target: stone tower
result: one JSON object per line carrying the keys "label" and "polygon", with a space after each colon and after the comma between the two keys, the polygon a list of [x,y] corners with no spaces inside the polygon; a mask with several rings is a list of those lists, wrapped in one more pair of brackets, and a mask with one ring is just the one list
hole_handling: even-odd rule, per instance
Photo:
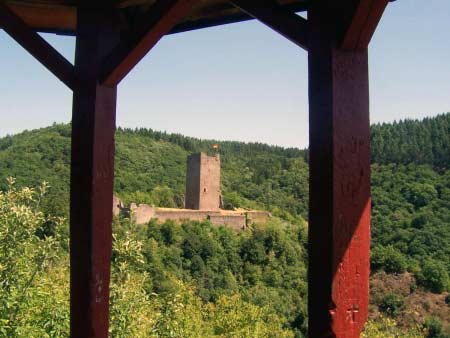
{"label": "stone tower", "polygon": [[204,153],[194,154],[189,156],[187,160],[186,191],[185,207],[188,209],[205,210],[218,210],[220,207],[221,196],[220,187],[220,159],[219,155],[213,156],[209,156]]}

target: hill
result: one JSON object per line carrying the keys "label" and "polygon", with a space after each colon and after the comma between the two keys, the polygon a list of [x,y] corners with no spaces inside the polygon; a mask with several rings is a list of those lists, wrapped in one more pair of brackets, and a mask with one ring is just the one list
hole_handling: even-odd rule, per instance
{"label": "hill", "polygon": [[405,164],[413,163],[418,164],[428,164],[438,168],[440,167],[448,169],[450,162],[450,114],[448,113],[421,120],[413,120],[409,119],[392,123],[385,123],[373,125],[371,129],[372,163],[388,164],[390,163]]}
{"label": "hill", "polygon": [[[187,224],[179,227],[169,223],[164,225],[149,224],[148,229],[136,229],[136,240],[146,243],[142,249],[149,278],[148,291],[170,294],[180,280],[195,287],[197,296],[205,302],[213,302],[238,290],[243,300],[257,305],[274,307],[300,338],[305,324],[305,250],[296,242],[305,243],[303,220],[307,220],[308,193],[308,151],[299,149],[289,149],[261,144],[198,139],[146,129],[119,129],[117,135],[116,172],[115,191],[126,202],[146,203],[164,207],[182,206],[183,202],[186,157],[192,152],[209,151],[214,143],[219,143],[222,165],[224,203],[227,208],[246,207],[265,209],[294,225],[288,226],[282,222],[238,238],[232,234],[219,232],[204,225]],[[397,318],[402,325],[411,326],[414,319],[423,322],[428,314],[446,323],[448,311],[445,291],[449,290],[450,256],[450,180],[448,144],[450,113],[422,120],[372,126],[372,259],[373,278],[372,315],[377,318],[379,312]],[[43,181],[48,181],[51,187],[48,195],[40,205],[46,214],[68,216],[68,202],[70,143],[70,125],[54,125],[50,127],[0,138],[0,190],[8,190],[6,177],[15,176],[17,186],[37,186]],[[119,233],[128,227],[120,220],[115,229]],[[437,319],[430,319],[430,325],[439,325]],[[398,286],[407,282],[407,288]]]}

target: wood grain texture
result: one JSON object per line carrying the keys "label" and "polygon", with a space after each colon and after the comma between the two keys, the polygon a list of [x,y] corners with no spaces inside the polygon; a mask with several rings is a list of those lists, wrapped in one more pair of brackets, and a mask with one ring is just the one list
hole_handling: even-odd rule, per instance
{"label": "wood grain texture", "polygon": [[309,62],[310,136],[310,204],[309,227],[309,337],[314,338],[336,337],[341,338],[358,338],[368,316],[369,278],[370,220],[370,151],[368,65],[367,49],[356,51],[346,51],[335,48],[338,44],[338,23],[332,20],[334,12],[323,2],[309,10],[308,19],[310,27]]}
{"label": "wood grain texture", "polygon": [[[66,35],[75,35],[77,29],[76,24],[77,20],[76,15],[76,1],[72,0],[3,0],[26,22],[29,27],[37,31],[54,33]],[[252,17],[230,4],[228,0],[200,0],[198,4],[194,6],[193,10],[189,15],[182,19],[170,33],[176,33],[253,19]],[[135,8],[142,12],[148,10],[155,4],[156,0],[124,0],[116,3],[116,7],[125,13],[130,7],[134,12]],[[279,0],[278,2],[285,10],[293,12],[301,11],[305,11],[309,5],[307,0]]]}
{"label": "wood grain texture", "polygon": [[353,15],[351,16],[341,44],[341,48],[347,50],[362,50],[367,48],[379,22],[388,4],[389,0],[358,0],[355,6]]}
{"label": "wood grain texture", "polygon": [[111,26],[111,17],[107,15],[108,11],[80,10],[78,18],[79,31],[77,36],[75,65],[79,80],[73,96],[71,168],[70,217],[71,319],[71,338],[108,338],[110,265],[112,245],[112,235],[111,231],[114,171],[116,98],[116,88],[105,87],[98,83],[98,76],[104,55],[112,49],[118,41],[118,35]]}

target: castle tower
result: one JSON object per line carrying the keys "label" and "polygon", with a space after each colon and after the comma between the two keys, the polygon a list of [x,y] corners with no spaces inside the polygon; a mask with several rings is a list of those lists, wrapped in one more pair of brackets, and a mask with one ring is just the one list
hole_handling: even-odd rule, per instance
{"label": "castle tower", "polygon": [[186,191],[185,207],[188,209],[205,210],[218,210],[220,207],[221,192],[220,191],[220,159],[219,155],[213,156],[209,156],[204,153],[194,154],[189,156],[187,160]]}

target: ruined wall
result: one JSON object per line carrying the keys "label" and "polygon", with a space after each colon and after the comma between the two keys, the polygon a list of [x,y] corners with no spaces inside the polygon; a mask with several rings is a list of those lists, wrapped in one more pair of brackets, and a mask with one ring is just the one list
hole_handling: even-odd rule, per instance
{"label": "ruined wall", "polygon": [[130,206],[131,218],[134,223],[139,224],[145,224],[149,222],[152,218],[155,218],[155,208],[145,204],[135,205],[137,204],[132,203]]}
{"label": "ruined wall", "polygon": [[120,215],[122,208],[123,210],[123,205],[120,199],[114,195],[113,196],[113,216],[117,217]]}
{"label": "ruined wall", "polygon": [[155,209],[155,216],[160,222],[164,222],[167,220],[172,220],[179,221],[186,220],[201,221],[206,220],[211,212],[206,211],[194,210],[165,210]]}
{"label": "ruined wall", "polygon": [[189,155],[187,162],[186,189],[186,201],[185,205],[187,209],[206,210],[219,210],[221,197],[220,186],[220,159],[219,155],[213,156],[208,156],[204,153]]}
{"label": "ruined wall", "polygon": [[249,211],[246,213],[247,217],[247,225],[256,224],[266,224],[271,216],[272,216],[270,212],[264,211]]}
{"label": "ruined wall", "polygon": [[229,227],[235,230],[244,230],[246,227],[246,216],[244,215],[209,215],[208,219],[209,219],[212,224],[218,226],[223,225],[227,227]]}
{"label": "ruined wall", "polygon": [[247,225],[247,213],[233,212],[229,212],[225,213],[221,211],[195,210],[183,209],[157,208],[143,204],[137,205],[132,203],[129,209],[124,208],[122,214],[127,210],[131,215],[132,221],[137,224],[145,224],[149,223],[151,219],[157,219],[160,224],[168,220],[172,220],[176,222],[181,222],[185,220],[200,221],[209,220],[213,225],[218,226],[223,225],[238,230],[244,230]]}

